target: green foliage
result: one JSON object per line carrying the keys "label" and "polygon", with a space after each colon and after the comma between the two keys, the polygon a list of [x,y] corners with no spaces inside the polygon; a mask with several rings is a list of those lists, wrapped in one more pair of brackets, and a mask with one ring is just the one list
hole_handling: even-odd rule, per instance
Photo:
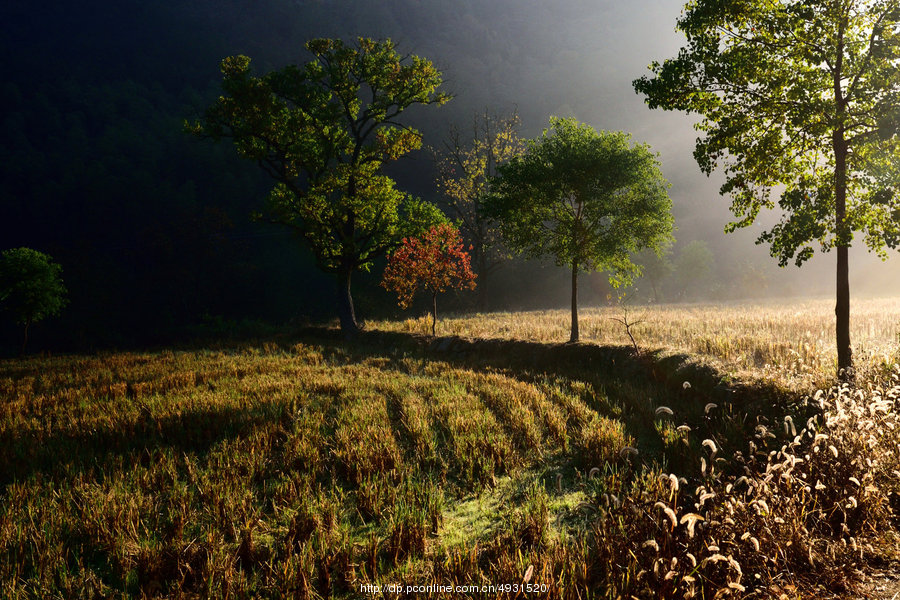
{"label": "green foliage", "polygon": [[619,132],[598,132],[574,119],[553,118],[541,137],[528,142],[526,151],[499,168],[500,177],[494,180],[492,195],[484,202],[484,214],[497,222],[508,247],[533,258],[552,256],[558,265],[570,267],[572,272],[572,321],[570,342],[579,340],[577,306],[577,276],[579,271],[609,270],[611,284],[629,283],[639,268],[630,260],[633,254],[645,248],[659,251],[671,237],[673,222],[667,186],[655,157],[646,145],[631,145],[629,135]]}
{"label": "green foliage", "polygon": [[[380,172],[384,163],[396,159],[421,145],[420,132],[400,124],[396,118],[413,104],[444,104],[450,97],[436,91],[442,82],[441,73],[427,60],[414,56],[401,57],[390,42],[360,38],[354,46],[335,39],[313,39],[305,45],[315,58],[304,66],[291,65],[260,77],[251,76],[249,57],[233,56],[221,61],[224,95],[208,109],[203,120],[187,127],[196,135],[232,139],[239,155],[256,162],[276,183],[259,218],[290,227],[306,241],[322,270],[340,274],[349,290],[350,273],[369,269],[374,261],[398,245],[403,238],[435,223],[435,211],[395,188],[393,180]],[[355,328],[355,316],[346,323],[341,323]]]}
{"label": "green foliage", "polygon": [[62,268],[48,255],[26,247],[5,250],[0,256],[0,308],[11,314],[18,324],[27,327],[31,324],[57,315],[66,304],[66,289],[60,276]]}
{"label": "green foliage", "polygon": [[694,112],[703,118],[696,126],[706,136],[698,139],[694,154],[702,170],[709,174],[716,166],[724,166],[725,180],[720,192],[732,196],[731,210],[737,219],[726,227],[726,232],[752,224],[761,210],[776,208],[773,192],[780,194],[777,205],[783,215],[780,221],[758,237],[757,243],[767,243],[782,267],[793,259],[798,266],[813,256],[816,245],[824,251],[837,247],[836,330],[839,376],[848,377],[853,373],[849,326],[849,283],[848,250],[855,232],[860,232],[868,248],[886,259],[886,249],[900,246],[900,197],[895,190],[900,185],[898,121],[900,74],[896,67],[900,54],[900,4],[895,0],[834,0],[822,4],[785,0],[777,2],[703,0],[689,3],[677,23],[688,39],[676,58],[651,65],[655,76],[634,81],[636,91],[646,94],[649,106]]}
{"label": "green foliage", "polygon": [[670,239],[673,223],[670,212],[671,202],[666,192],[667,184],[660,171],[655,157],[646,145],[632,145],[627,134],[619,132],[598,132],[571,119],[551,118],[551,131],[546,129],[542,137],[530,141],[524,154],[499,167],[500,178],[496,180],[492,195],[485,204],[485,213],[498,221],[505,239],[512,248],[530,257],[553,257],[559,266],[570,266],[586,271],[610,269],[612,282],[628,281],[637,268],[631,261],[630,254],[648,247],[657,249]]}
{"label": "green foliage", "polygon": [[188,127],[197,135],[232,139],[240,156],[255,161],[277,182],[262,218],[292,227],[306,239],[322,270],[333,271],[349,266],[353,269],[368,269],[374,260],[395,246],[409,231],[402,214],[424,215],[421,204],[395,188],[392,179],[379,173],[383,164],[419,147],[422,139],[416,130],[401,126],[394,120],[412,104],[442,104],[450,98],[434,90],[441,84],[441,75],[428,60],[417,57],[400,57],[392,42],[360,38],[354,47],[332,39],[314,39],[305,46],[316,58],[304,66],[291,65],[258,78],[251,75],[249,57],[233,56],[222,60],[224,96],[208,109],[202,121]]}
{"label": "green foliage", "polygon": [[[861,232],[868,247],[885,257],[885,247],[894,248],[900,243],[900,197],[894,191],[900,180],[896,157],[900,154],[896,118],[900,85],[898,31],[900,5],[894,0],[842,0],[816,5],[800,1],[760,2],[691,2],[677,23],[688,39],[676,58],[652,64],[653,77],[643,77],[633,83],[652,108],[683,110],[703,117],[696,127],[705,136],[697,140],[695,156],[704,173],[722,166],[726,179],[720,191],[731,196],[735,220],[727,230],[749,226],[761,210],[776,208],[773,192],[780,195],[776,206],[785,212],[780,222],[759,236],[758,243],[767,242],[782,266],[792,259],[799,265],[813,255],[816,245],[826,251],[835,246],[849,245],[855,231]],[[840,206],[841,194],[846,193],[846,209]]]}
{"label": "green foliage", "polygon": [[450,133],[444,144],[444,151],[434,153],[438,173],[436,183],[446,201],[449,211],[456,221],[466,241],[470,243],[474,267],[480,280],[479,291],[479,309],[486,310],[486,284],[490,275],[505,259],[499,229],[483,213],[483,205],[490,192],[490,180],[497,175],[497,168],[524,151],[524,143],[518,135],[519,119],[517,113],[507,118],[486,113],[474,115],[471,130],[465,133],[455,126],[451,127]]}

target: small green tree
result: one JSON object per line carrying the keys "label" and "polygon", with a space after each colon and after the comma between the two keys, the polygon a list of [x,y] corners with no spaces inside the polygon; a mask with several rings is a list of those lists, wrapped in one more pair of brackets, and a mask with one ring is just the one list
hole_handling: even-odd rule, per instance
{"label": "small green tree", "polygon": [[11,314],[17,323],[25,328],[21,350],[23,354],[27,345],[29,328],[32,324],[58,314],[66,304],[66,289],[61,278],[61,266],[54,262],[49,255],[31,249],[22,247],[4,251],[0,256],[0,308]]}
{"label": "small green tree", "polygon": [[240,156],[255,161],[277,183],[269,195],[267,209],[256,217],[291,228],[307,243],[322,270],[337,275],[338,309],[342,330],[349,336],[359,331],[351,291],[351,275],[358,270],[368,271],[376,260],[398,246],[404,237],[414,235],[443,220],[439,210],[394,188],[394,181],[380,172],[383,165],[421,146],[420,132],[401,124],[397,118],[412,105],[444,104],[450,96],[436,91],[443,81],[440,72],[425,58],[398,55],[392,42],[360,38],[354,46],[335,39],[311,39],[305,47],[315,58],[304,66],[292,65],[257,78],[251,75],[249,57],[236,55],[222,61],[224,95],[208,109],[202,121],[186,127],[200,137],[231,138]]}
{"label": "small green tree", "polygon": [[751,225],[762,209],[779,208],[783,215],[779,222],[759,236],[757,243],[767,243],[782,267],[792,260],[799,266],[816,252],[836,249],[836,286],[835,325],[839,375],[851,373],[849,248],[857,231],[867,246],[885,258],[887,249],[900,247],[900,93],[900,3],[896,0],[695,0],[688,3],[676,24],[688,39],[675,58],[651,65],[653,74],[634,81],[635,90],[646,95],[649,106],[698,114],[700,137],[693,152],[701,169],[708,174],[720,166],[726,178],[720,193],[731,196],[731,210],[737,219],[726,227],[727,232]]}
{"label": "small green tree", "polygon": [[499,168],[500,177],[494,180],[492,195],[485,201],[484,213],[498,222],[508,247],[530,257],[553,257],[557,264],[571,268],[571,342],[578,342],[577,279],[579,271],[610,270],[610,283],[617,285],[628,280],[640,269],[631,260],[631,255],[645,248],[660,250],[671,237],[673,222],[668,187],[654,155],[646,145],[632,145],[628,134],[617,132],[599,132],[572,119],[550,118],[550,128],[539,138],[528,141],[525,153]]}

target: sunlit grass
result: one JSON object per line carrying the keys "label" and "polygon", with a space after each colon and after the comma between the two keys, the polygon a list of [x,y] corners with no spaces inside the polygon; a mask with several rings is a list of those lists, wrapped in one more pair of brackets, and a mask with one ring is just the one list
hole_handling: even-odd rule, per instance
{"label": "sunlit grass", "polygon": [[418,360],[402,350],[347,352],[341,345],[267,344],[224,352],[173,352],[11,360],[0,363],[0,485],[0,595],[78,596],[93,590],[104,595],[269,595],[272,590],[295,590],[301,598],[349,593],[353,583],[409,576],[438,548],[446,502],[494,484],[498,477],[520,476],[547,453],[561,452],[567,444],[567,412],[531,383],[502,375]]}
{"label": "sunlit grass", "polygon": [[[327,331],[228,349],[27,358],[0,362],[0,597],[358,597],[361,584],[465,585],[478,581],[546,583],[544,598],[620,597],[709,597],[743,588],[763,594],[773,582],[799,584],[815,597],[822,586],[837,586],[890,535],[897,492],[900,387],[843,390],[805,403],[782,383],[825,380],[828,317],[823,303],[809,303],[810,317],[799,307],[662,307],[630,310],[645,321],[635,333],[642,349],[665,348],[668,354],[634,356],[629,347],[565,346],[569,316],[563,311],[449,319],[443,326],[465,336],[529,338],[537,344],[503,343],[483,353],[435,353],[414,330],[417,322],[389,324],[351,344]],[[858,327],[868,317],[868,343],[890,352],[896,303],[873,301],[854,314]],[[592,342],[626,345],[616,309],[585,310],[583,328]],[[694,359],[673,358],[671,352],[699,353],[712,363],[740,365],[746,354],[763,357],[745,367],[756,386],[721,386],[736,372],[704,370]],[[806,371],[792,355],[800,345],[808,343]],[[780,385],[761,385],[769,373]],[[773,342],[792,332],[794,342]]]}
{"label": "sunlit grass", "polygon": [[[834,300],[775,301],[755,303],[636,305],[582,308],[579,313],[581,341],[599,344],[626,345],[630,343],[623,325],[615,320],[627,310],[629,321],[641,321],[632,330],[638,344],[644,350],[662,349],[705,358],[727,373],[740,377],[776,379],[791,387],[809,389],[826,385],[833,379],[836,369],[834,318]],[[503,312],[446,317],[439,323],[438,334],[480,338],[518,339],[544,343],[563,343],[569,338],[570,312],[565,309],[521,312]],[[900,327],[900,298],[856,299],[851,304],[851,336],[857,368],[864,372],[892,363],[896,357]],[[369,324],[374,329],[424,334],[428,325],[424,317],[399,321],[380,321]]]}

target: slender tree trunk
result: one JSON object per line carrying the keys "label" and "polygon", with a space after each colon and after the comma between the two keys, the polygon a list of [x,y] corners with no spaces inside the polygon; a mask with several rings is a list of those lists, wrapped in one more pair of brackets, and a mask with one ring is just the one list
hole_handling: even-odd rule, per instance
{"label": "slender tree trunk", "polygon": [[850,304],[848,254],[848,246],[837,246],[837,286],[835,314],[836,318],[836,336],[838,355],[838,375],[843,380],[851,379],[852,361],[852,353],[850,337]]}
{"label": "slender tree trunk", "polygon": [[838,356],[838,377],[844,381],[852,378],[852,355],[850,337],[850,304],[848,250],[850,241],[850,233],[847,229],[846,216],[847,172],[847,158],[848,150],[844,126],[847,110],[842,84],[844,23],[840,26],[837,53],[833,73],[837,127],[834,131],[832,143],[835,160],[835,233],[837,239],[836,300],[835,312],[836,318],[836,341]]}
{"label": "slender tree trunk", "polygon": [[836,324],[836,341],[838,356],[838,377],[843,380],[851,379],[852,355],[850,335],[850,305],[848,232],[846,232],[846,146],[841,131],[835,134],[835,183],[837,254],[836,283],[836,304],[835,308]]}
{"label": "slender tree trunk", "polygon": [[436,335],[436,296],[437,292],[436,291],[432,293],[432,336],[435,337]]}
{"label": "slender tree trunk", "polygon": [[359,333],[359,329],[355,314],[351,292],[351,280],[352,270],[347,266],[342,266],[337,275],[337,299],[341,330],[348,339],[354,337]]}
{"label": "slender tree trunk", "polygon": [[571,306],[571,330],[570,343],[579,342],[579,337],[578,313],[577,306],[577,286],[578,266],[576,261],[573,261],[572,270]]}

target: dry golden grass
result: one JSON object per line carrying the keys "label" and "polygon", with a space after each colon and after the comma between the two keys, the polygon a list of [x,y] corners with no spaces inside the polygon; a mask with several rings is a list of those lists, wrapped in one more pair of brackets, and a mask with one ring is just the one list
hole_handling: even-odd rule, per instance
{"label": "dry golden grass", "polygon": [[[811,390],[831,385],[836,368],[834,321],[834,300],[819,299],[752,303],[626,306],[629,323],[640,321],[631,329],[641,349],[687,353],[710,362],[721,371],[738,377],[774,380],[794,389]],[[562,343],[569,339],[570,312],[566,310],[489,313],[444,318],[438,325],[438,335],[454,335],[466,337],[515,339],[546,343]],[[865,374],[872,370],[880,370],[896,360],[900,327],[900,298],[854,299],[851,308],[851,337],[858,369]],[[614,320],[624,315],[621,306],[582,308],[579,313],[581,341],[605,345],[629,345],[630,341],[622,324]],[[400,321],[378,321],[369,324],[373,329],[424,334],[429,326],[423,318]]]}
{"label": "dry golden grass", "polygon": [[[361,584],[469,585],[474,582],[520,584],[527,573],[540,598],[686,598],[749,594],[776,596],[788,582],[805,596],[849,591],[851,571],[877,555],[900,506],[900,385],[895,377],[887,386],[820,394],[811,405],[770,386],[722,388],[722,374],[670,357],[634,356],[629,348],[510,343],[464,353],[433,352],[410,323],[388,324],[352,344],[325,330],[297,339],[227,349],[0,360],[0,597],[221,598],[359,598]],[[746,353],[761,356],[782,379],[812,383],[828,365],[820,359],[808,372],[783,358],[793,356],[772,340],[828,339],[824,314],[819,329],[774,307],[759,309],[672,307],[632,310],[647,323],[636,333],[640,345],[694,353],[696,339],[723,339],[700,347],[710,361],[738,365]],[[559,342],[566,339],[567,314],[559,311],[450,320],[457,334]],[[608,309],[585,311],[584,329],[594,340],[623,345],[625,334]],[[872,302],[870,338],[892,341],[891,305]],[[757,378],[769,371],[753,362],[746,365]],[[459,594],[435,592],[430,597],[451,598]],[[494,591],[468,595],[493,599]]]}
{"label": "dry golden grass", "polygon": [[0,597],[162,596],[213,597],[324,597],[347,594],[360,582],[388,581],[418,573],[425,553],[433,557],[446,503],[533,465],[544,455],[562,452],[568,442],[567,421],[576,425],[571,434],[583,437],[580,422],[550,400],[535,384],[502,374],[478,372],[444,363],[420,360],[414,344],[407,350],[348,346],[342,342],[269,344],[222,352],[198,351],[23,359],[0,363]]}

